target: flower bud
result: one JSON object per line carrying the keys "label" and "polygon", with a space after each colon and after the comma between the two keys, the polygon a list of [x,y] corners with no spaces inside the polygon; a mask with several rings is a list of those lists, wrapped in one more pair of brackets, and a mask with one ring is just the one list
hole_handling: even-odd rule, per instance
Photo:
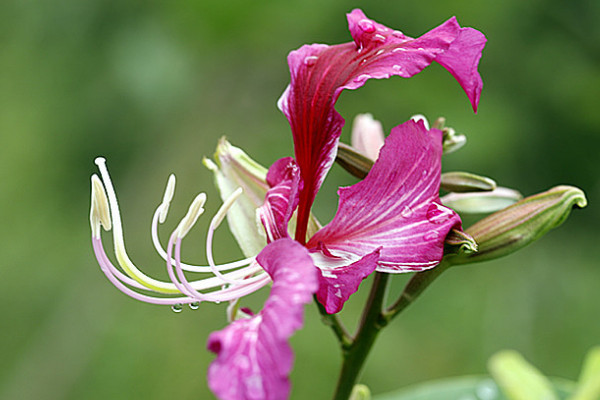
{"label": "flower bud", "polygon": [[489,178],[466,172],[449,172],[441,174],[441,188],[447,191],[460,193],[467,192],[492,191],[497,187],[496,182]]}
{"label": "flower bud", "polygon": [[336,162],[352,175],[360,179],[365,178],[374,164],[374,161],[363,155],[356,149],[341,142],[338,145],[338,150],[336,158]]}
{"label": "flower bud", "polygon": [[460,255],[449,260],[453,264],[462,264],[498,258],[511,253],[533,242],[565,221],[573,207],[583,208],[588,204],[583,192],[579,188],[568,186],[557,186],[547,191],[526,198],[477,222],[464,231],[475,239],[479,247],[478,252],[470,255]]}
{"label": "flower bud", "polygon": [[373,118],[372,114],[358,114],[355,118],[352,126],[351,143],[354,148],[363,155],[374,161],[378,158],[379,150],[384,145],[385,137],[381,123]]}
{"label": "flower bud", "polygon": [[460,213],[469,214],[478,214],[495,212],[503,209],[513,204],[522,199],[522,195],[518,191],[503,187],[498,187],[493,190],[485,192],[453,193],[449,193],[441,198],[442,203],[446,206],[451,208]]}

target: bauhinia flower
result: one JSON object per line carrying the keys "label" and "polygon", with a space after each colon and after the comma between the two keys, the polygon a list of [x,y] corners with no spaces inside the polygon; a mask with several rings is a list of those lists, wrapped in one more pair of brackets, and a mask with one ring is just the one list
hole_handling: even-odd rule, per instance
{"label": "bauhinia flower", "polygon": [[[175,178],[170,177],[165,194],[153,217],[152,236],[156,249],[165,261],[170,282],[150,278],[137,268],[126,253],[117,199],[104,159],[96,159],[102,178],[92,176],[92,206],[90,218],[94,251],[104,273],[115,286],[133,298],[154,304],[170,304],[178,311],[184,302],[197,309],[198,302],[236,301],[272,282],[271,293],[262,310],[256,314],[246,312],[224,329],[210,335],[208,348],[218,355],[209,372],[209,386],[221,399],[282,399],[289,395],[289,374],[293,358],[287,340],[302,324],[303,306],[315,295],[329,313],[338,312],[364,279],[374,271],[397,273],[425,270],[436,266],[442,258],[445,238],[451,229],[460,227],[460,219],[454,211],[442,205],[439,198],[442,146],[442,131],[428,128],[423,121],[409,121],[392,129],[373,166],[363,181],[341,190],[338,210],[332,221],[313,235],[309,228],[310,210],[317,192],[333,161],[344,120],[333,108],[342,89],[358,89],[369,78],[411,77],[434,61],[448,69],[461,85],[476,110],[482,85],[477,66],[486,38],[472,28],[460,28],[454,17],[416,40],[368,19],[359,9],[347,15],[353,42],[334,46],[308,45],[290,53],[291,82],[279,101],[279,106],[290,122],[294,140],[295,158],[283,158],[274,163],[266,173],[256,164],[239,182],[221,167],[211,164],[224,198],[223,204],[211,221],[206,240],[207,265],[192,265],[181,262],[181,242],[202,213],[206,196],[200,193],[193,202],[188,213],[172,233],[165,250],[158,237],[158,224],[164,222],[174,190]],[[215,263],[212,252],[213,234],[230,210],[229,218],[251,218],[253,207],[266,235],[266,246],[260,250],[264,239],[243,241],[242,248],[248,258],[224,264]],[[105,254],[100,236],[101,226],[108,230],[112,228],[116,259],[122,270],[117,269]],[[184,271],[211,274],[207,279],[189,281]],[[233,224],[236,237],[242,242],[243,232],[236,231],[240,225],[251,232],[252,223]],[[295,234],[292,240],[289,231],[295,222]]]}

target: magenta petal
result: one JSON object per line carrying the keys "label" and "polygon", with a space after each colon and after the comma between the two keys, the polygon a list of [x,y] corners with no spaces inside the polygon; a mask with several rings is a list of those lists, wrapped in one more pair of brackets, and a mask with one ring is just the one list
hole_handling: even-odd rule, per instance
{"label": "magenta petal", "polygon": [[448,50],[437,57],[436,61],[450,72],[457,80],[467,95],[472,104],[474,110],[476,113],[483,84],[482,79],[478,71],[478,66],[482,53],[484,47],[487,40],[481,32],[471,28],[461,28],[458,38],[453,42]]}
{"label": "magenta petal", "polygon": [[380,255],[380,250],[378,249],[372,253],[368,254],[357,261],[345,266],[331,266],[331,264],[338,264],[337,260],[333,259],[324,252],[322,262],[315,262],[322,272],[319,278],[319,288],[317,292],[317,299],[324,306],[328,314],[338,313],[350,296],[357,291],[361,282],[376,269],[378,260]]}
{"label": "magenta petal", "polygon": [[257,214],[266,231],[268,242],[289,236],[287,230],[289,221],[294,211],[298,204],[298,193],[302,186],[298,166],[293,158],[287,157],[277,161],[270,167],[266,178],[268,183],[271,188],[266,193],[264,204],[257,210]]}
{"label": "magenta petal", "polygon": [[422,121],[416,122],[411,120],[393,129],[380,153],[378,160],[364,180],[350,187],[339,189],[340,199],[337,213],[332,221],[313,236],[307,245],[311,250],[323,245],[335,256],[348,257],[363,257],[381,247],[377,271],[402,272],[424,270],[437,265],[442,258],[445,237],[452,228],[460,226],[460,219],[454,211],[440,204],[438,194],[440,181],[442,148],[441,131],[434,129],[427,131]]}
{"label": "magenta petal", "polygon": [[[408,78],[416,74],[438,59],[460,82],[475,106],[482,86],[477,84],[477,49],[482,46],[472,45],[472,30],[463,31],[454,17],[420,37],[415,39],[390,29],[367,18],[361,10],[354,10],[348,16],[349,28],[355,42],[331,46],[318,44],[306,45],[288,55],[288,61],[292,80],[277,104],[287,117],[292,129],[296,157],[304,185],[300,195],[296,239],[303,241],[310,208],[327,172],[335,159],[336,149],[344,120],[335,110],[334,106],[342,90],[360,88],[369,78],[381,79],[396,75]],[[440,58],[460,36],[465,36],[457,43],[455,53],[468,48],[468,68],[458,62],[453,55]]]}
{"label": "magenta petal", "polygon": [[290,239],[280,239],[269,244],[257,257],[258,262],[271,276],[273,283],[270,295],[261,312],[251,318],[235,321],[221,331],[214,332],[209,336],[208,349],[217,354],[217,359],[209,366],[208,381],[211,389],[221,400],[235,400],[284,399],[288,398],[290,389],[289,375],[293,362],[293,354],[287,340],[303,323],[303,306],[312,300],[312,295],[317,289],[317,271],[307,250],[301,245]]}

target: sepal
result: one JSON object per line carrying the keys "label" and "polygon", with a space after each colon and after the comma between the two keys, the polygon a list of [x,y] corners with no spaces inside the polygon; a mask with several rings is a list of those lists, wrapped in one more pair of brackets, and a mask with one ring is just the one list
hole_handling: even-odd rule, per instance
{"label": "sepal", "polygon": [[256,209],[262,205],[266,194],[269,187],[266,182],[267,169],[262,166],[249,157],[244,151],[230,144],[226,139],[222,137],[219,141],[215,155],[215,161],[205,158],[203,162],[206,167],[213,172],[216,185],[223,200],[227,199],[239,186],[244,190],[243,194],[229,210],[227,214],[227,219],[230,229],[242,251],[246,257],[252,257],[259,253],[267,244],[261,227],[256,222]]}

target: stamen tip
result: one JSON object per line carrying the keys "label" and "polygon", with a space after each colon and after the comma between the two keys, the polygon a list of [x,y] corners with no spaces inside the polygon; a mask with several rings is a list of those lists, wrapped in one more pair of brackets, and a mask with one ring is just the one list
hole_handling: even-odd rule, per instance
{"label": "stamen tip", "polygon": [[203,205],[205,204],[206,200],[206,193],[199,193],[194,200],[190,206],[187,214],[181,221],[179,225],[176,230],[179,238],[182,238],[187,235],[187,234],[196,222],[199,217],[204,211]]}
{"label": "stamen tip", "polygon": [[161,205],[159,206],[160,210],[159,217],[159,223],[164,223],[166,219],[170,205],[170,203],[173,199],[176,181],[175,175],[171,174],[169,177]]}
{"label": "stamen tip", "polygon": [[111,230],[112,226],[110,216],[109,206],[104,186],[99,177],[94,173],[91,178],[92,187],[91,200],[90,221],[93,234],[95,238],[100,236],[100,225],[107,231]]}

